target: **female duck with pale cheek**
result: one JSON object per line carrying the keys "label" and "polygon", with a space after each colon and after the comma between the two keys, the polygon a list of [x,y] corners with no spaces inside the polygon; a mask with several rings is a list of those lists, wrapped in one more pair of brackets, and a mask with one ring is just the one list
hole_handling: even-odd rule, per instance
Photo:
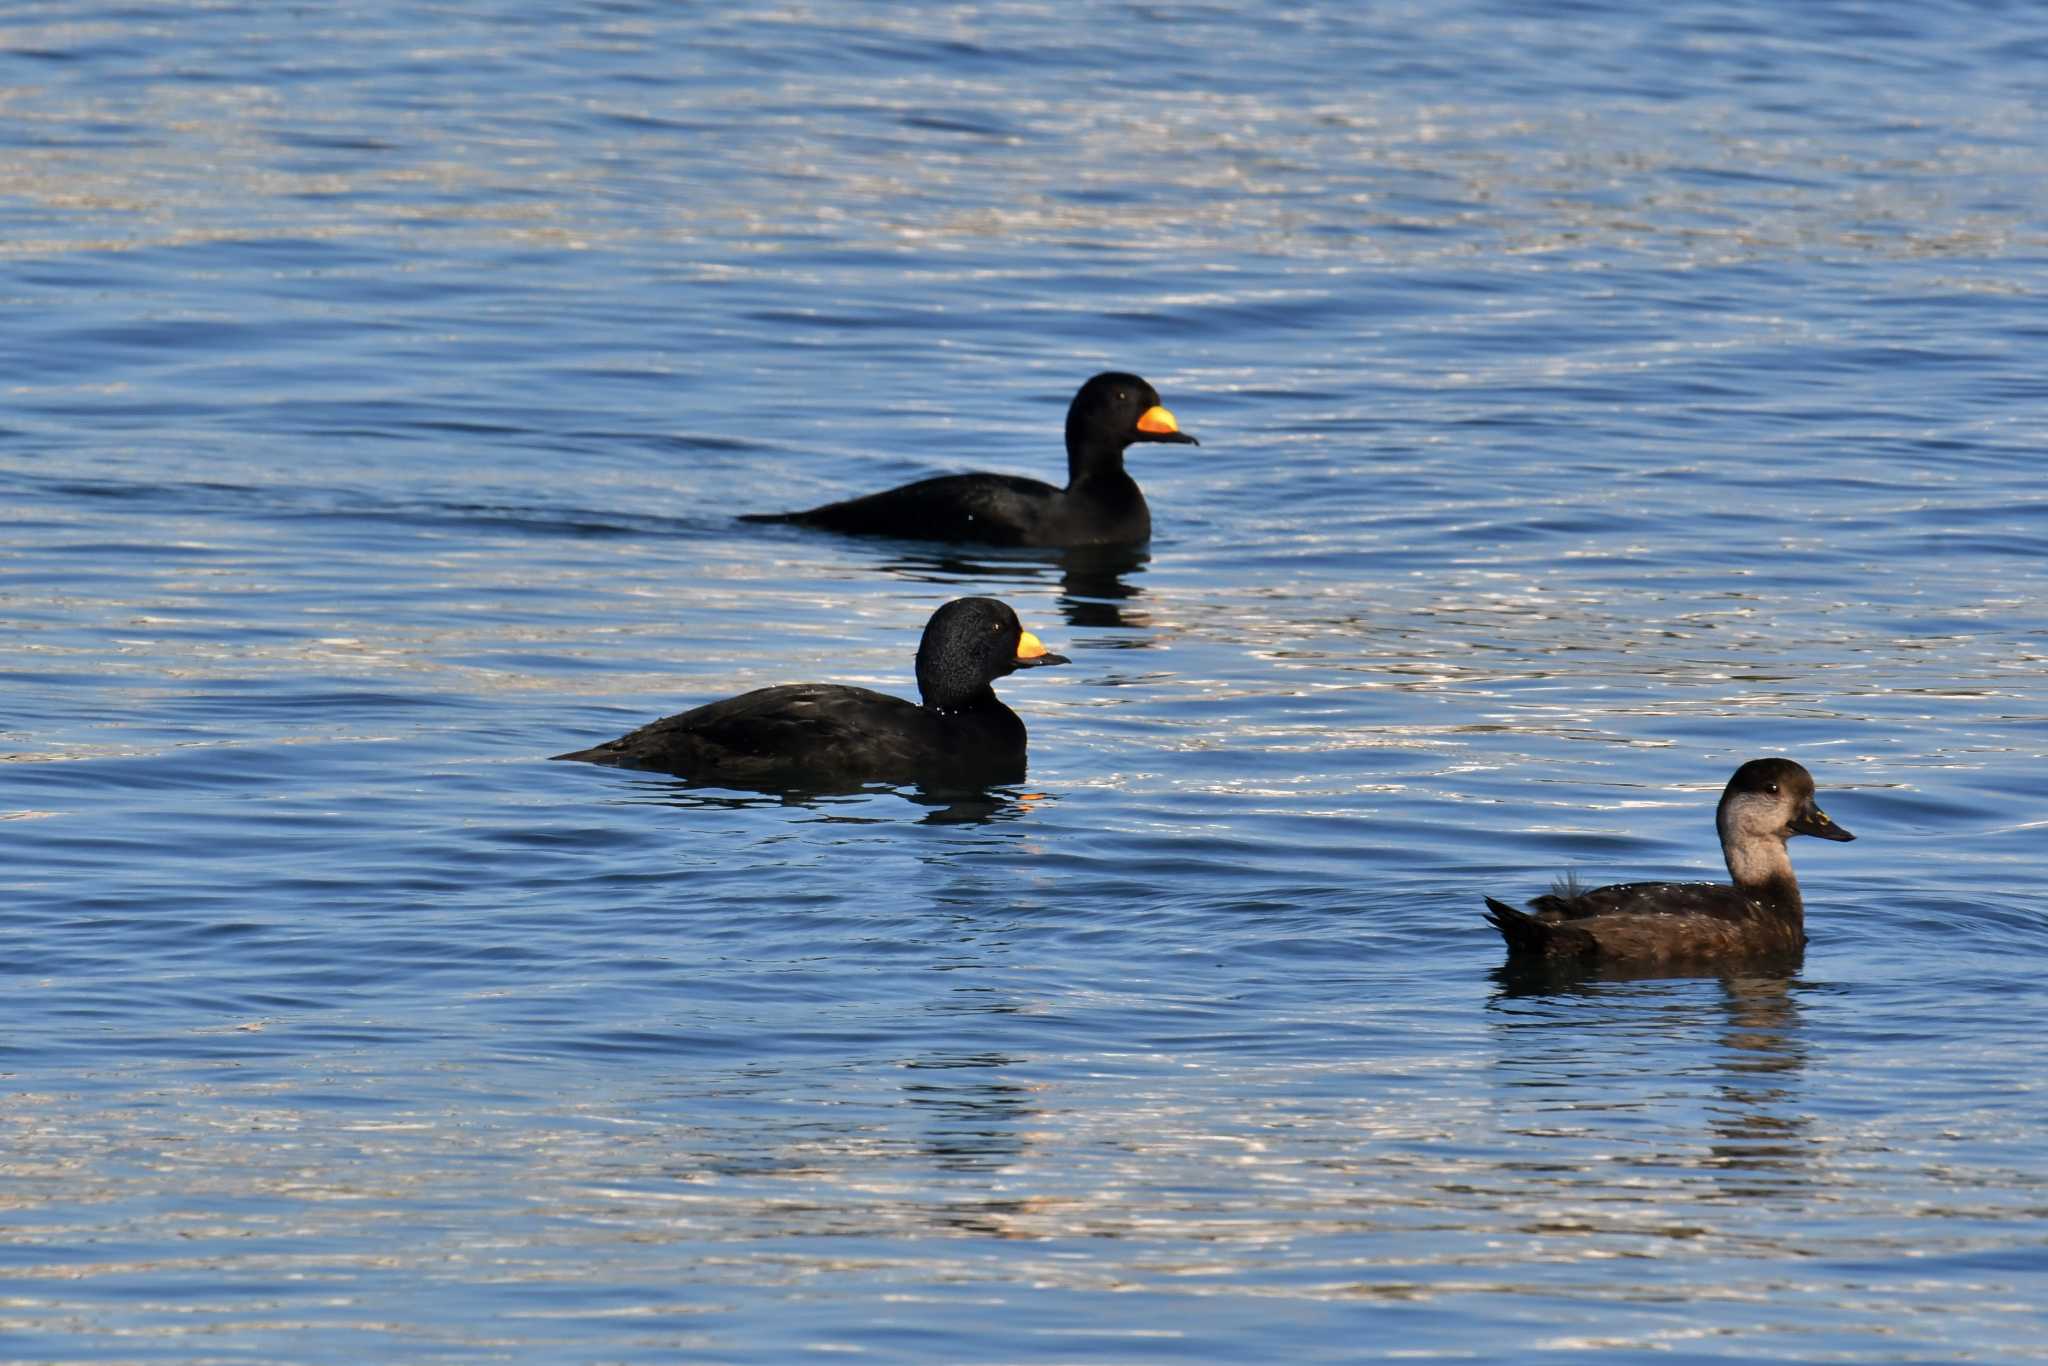
{"label": "female duck with pale cheek", "polygon": [[1745,762],[1730,779],[1717,808],[1717,827],[1733,885],[1706,883],[1635,883],[1582,890],[1568,884],[1530,902],[1533,915],[1486,897],[1490,921],[1506,940],[1511,960],[1648,965],[1797,953],[1804,946],[1803,903],[1785,844],[1795,834],[1837,841],[1854,839],[1817,806],[1813,778],[1801,764],[1781,757]]}
{"label": "female duck with pale cheek", "polygon": [[554,758],[670,773],[693,780],[741,786],[820,787],[936,780],[983,782],[1013,781],[1024,776],[1027,735],[1022,720],[995,696],[990,683],[1017,670],[1069,663],[1022,627],[1013,609],[999,600],[977,597],[951,601],[935,611],[924,629],[915,664],[921,704],[854,686],[810,683],[770,687],[711,703],[648,724],[615,740]]}
{"label": "female duck with pale cheek", "polygon": [[1184,433],[1151,384],[1131,373],[1109,372],[1087,380],[1071,402],[1064,427],[1070,477],[1065,489],[1023,477],[989,473],[944,475],[800,512],[742,515],[741,521],[793,523],[848,533],[1023,547],[1068,547],[1136,544],[1150,539],[1151,521],[1144,495],[1124,467],[1124,450],[1136,442],[1200,444]]}

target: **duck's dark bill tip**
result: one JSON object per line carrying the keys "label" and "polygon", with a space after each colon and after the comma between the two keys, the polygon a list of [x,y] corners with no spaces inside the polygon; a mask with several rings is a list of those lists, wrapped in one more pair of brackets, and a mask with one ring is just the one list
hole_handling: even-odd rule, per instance
{"label": "duck's dark bill tip", "polygon": [[1794,832],[1837,842],[1849,842],[1855,839],[1854,835],[1835,823],[1825,813],[1815,810],[1810,814],[1800,816],[1790,824]]}
{"label": "duck's dark bill tip", "polygon": [[1024,668],[1051,665],[1062,665],[1072,663],[1068,657],[1049,652],[1045,652],[1031,657],[1019,657],[1015,662],[1015,668]]}

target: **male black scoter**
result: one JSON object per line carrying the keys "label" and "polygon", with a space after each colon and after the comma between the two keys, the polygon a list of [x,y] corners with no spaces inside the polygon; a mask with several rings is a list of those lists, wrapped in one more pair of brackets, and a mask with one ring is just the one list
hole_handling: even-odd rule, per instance
{"label": "male black scoter", "polygon": [[948,602],[931,615],[915,658],[921,704],[859,687],[809,683],[763,688],[663,718],[601,745],[552,757],[675,774],[693,780],[782,787],[815,787],[953,779],[983,782],[1012,781],[1024,775],[1027,732],[1021,719],[993,694],[991,682],[1016,670],[1070,662],[1023,629],[1012,607],[994,598],[972,597]]}
{"label": "male black scoter", "polygon": [[1788,837],[1801,834],[1839,842],[1855,838],[1816,805],[1814,780],[1803,766],[1787,758],[1764,758],[1746,762],[1733,774],[1719,801],[1716,821],[1732,883],[1634,883],[1583,890],[1569,883],[1531,901],[1532,915],[1488,897],[1489,919],[1505,939],[1511,960],[1654,966],[1670,963],[1798,953],[1804,946],[1803,903],[1786,847]]}
{"label": "male black scoter", "polygon": [[985,472],[938,476],[861,497],[796,512],[742,515],[744,521],[793,523],[847,533],[1024,547],[1067,547],[1140,543],[1150,539],[1152,521],[1143,494],[1124,468],[1124,452],[1131,443],[1150,442],[1200,444],[1182,431],[1151,385],[1134,374],[1112,372],[1096,375],[1082,386],[1069,406],[1065,431],[1069,476],[1064,490],[1034,479]]}

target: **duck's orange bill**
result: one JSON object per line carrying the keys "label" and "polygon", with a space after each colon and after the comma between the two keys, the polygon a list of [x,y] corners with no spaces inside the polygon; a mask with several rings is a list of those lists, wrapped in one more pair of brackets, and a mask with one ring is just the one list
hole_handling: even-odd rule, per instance
{"label": "duck's orange bill", "polygon": [[1147,410],[1138,420],[1136,425],[1138,430],[1154,434],[1177,434],[1179,430],[1175,416],[1163,406],[1155,405]]}
{"label": "duck's orange bill", "polygon": [[1016,652],[1016,658],[1023,660],[1040,658],[1050,652],[1041,640],[1028,630],[1021,633]]}

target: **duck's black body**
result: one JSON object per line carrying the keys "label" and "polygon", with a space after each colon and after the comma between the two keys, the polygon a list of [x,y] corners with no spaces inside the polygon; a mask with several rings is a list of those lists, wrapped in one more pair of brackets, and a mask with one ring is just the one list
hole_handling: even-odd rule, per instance
{"label": "duck's black body", "polygon": [[1019,547],[1050,547],[1134,543],[1150,539],[1150,511],[1135,482],[1120,471],[1115,478],[1092,481],[1078,489],[1063,489],[1023,477],[995,474],[960,474],[934,477],[890,490],[797,513],[749,516],[744,520],[792,522],[838,532]]}
{"label": "duck's black body", "polygon": [[983,473],[938,476],[865,496],[798,512],[744,515],[742,521],[793,523],[847,533],[1025,547],[1064,547],[1142,543],[1151,536],[1151,519],[1144,495],[1123,467],[1124,449],[1136,442],[1200,443],[1182,433],[1150,384],[1135,375],[1113,372],[1096,376],[1084,384],[1071,403],[1066,422],[1069,480],[1065,488],[1018,476]]}
{"label": "duck's black body", "polygon": [[612,741],[555,758],[664,772],[696,780],[751,786],[832,788],[872,783],[1012,781],[1024,775],[1027,736],[1023,722],[993,694],[990,682],[1017,669],[1069,662],[1023,630],[1011,608],[995,599],[969,598],[947,603],[929,620],[918,652],[917,671],[922,704],[859,687],[810,683],[769,687],[704,705],[648,724]]}
{"label": "duck's black body", "polygon": [[852,686],[808,683],[769,687],[714,702],[651,723],[603,745],[554,757],[700,777],[719,777],[750,783],[814,780],[824,785],[911,781],[934,776],[985,776],[987,781],[1012,781],[1024,775],[1027,731],[1019,717],[990,693],[984,702],[944,712],[886,694]]}
{"label": "duck's black body", "polygon": [[1802,899],[1784,844],[1789,835],[1805,834],[1838,841],[1854,839],[1817,807],[1811,775],[1788,758],[1750,760],[1731,777],[1717,809],[1717,824],[1733,884],[1653,882],[1615,885],[1586,890],[1567,884],[1533,900],[1527,913],[1488,897],[1489,920],[1505,939],[1511,959],[1644,966],[1795,955],[1806,945]]}

